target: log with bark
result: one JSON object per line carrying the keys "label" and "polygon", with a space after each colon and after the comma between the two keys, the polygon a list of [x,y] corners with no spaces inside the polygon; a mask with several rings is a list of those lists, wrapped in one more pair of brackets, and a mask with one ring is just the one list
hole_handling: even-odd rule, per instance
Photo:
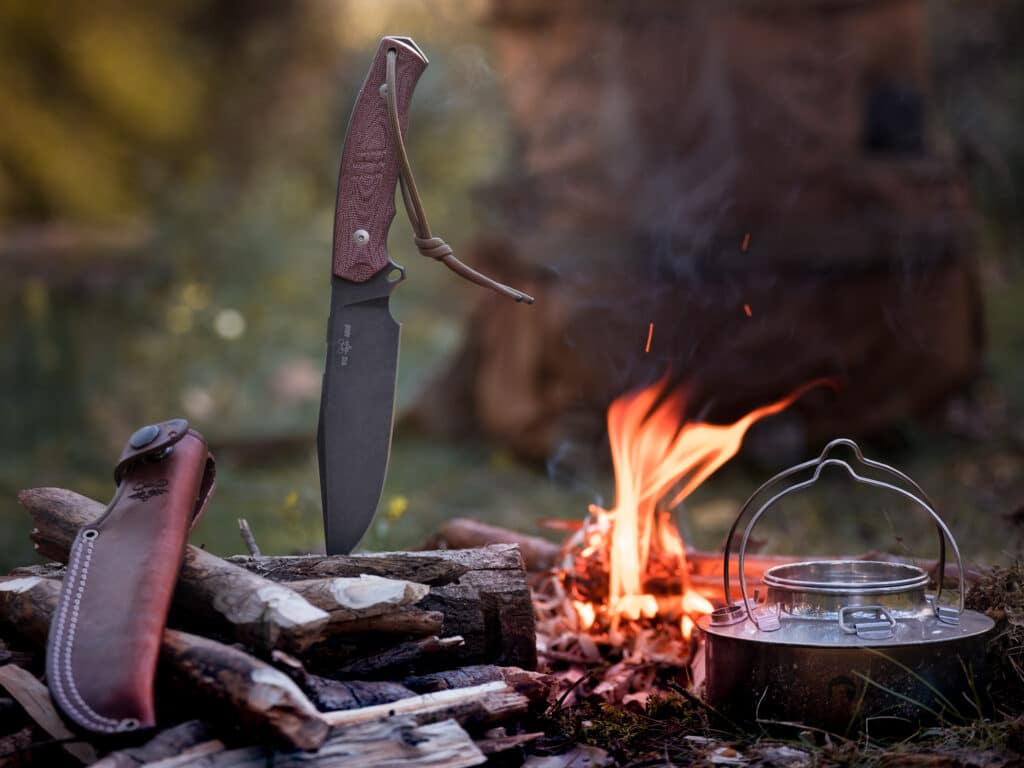
{"label": "log with bark", "polygon": [[461,636],[465,642],[450,654],[433,659],[435,664],[449,667],[481,663],[492,663],[531,669],[536,666],[535,626],[532,598],[519,549],[513,544],[499,544],[468,550],[450,550],[330,556],[231,557],[228,561],[267,577],[287,583],[334,577],[349,577],[361,574],[379,574],[429,585],[431,589],[416,607],[444,614],[444,637]]}
{"label": "log with bark", "polygon": [[[184,692],[189,707],[198,707],[211,717],[229,718],[275,736],[302,749],[316,748],[326,737],[328,728],[311,702],[286,675],[245,652],[209,639],[167,628],[164,633],[161,649],[158,685]],[[37,577],[0,577],[0,624],[10,627],[25,639],[41,647],[45,645],[51,619],[56,609],[61,586],[59,581]]]}
{"label": "log with bark", "polygon": [[[462,638],[462,643],[420,643],[435,651],[421,668],[439,669],[486,662],[532,669],[536,666],[535,631],[532,598],[517,546],[501,545],[474,550],[372,554],[343,556],[235,557],[226,560],[189,545],[175,594],[171,622],[176,626],[222,639],[235,640],[266,654],[277,648],[322,659],[321,670],[355,664],[352,674],[368,668],[361,658],[378,655],[380,636]],[[63,561],[79,528],[95,520],[105,509],[100,503],[64,489],[40,488],[23,491],[18,497],[33,517],[32,538],[39,553]],[[417,660],[405,653],[406,664]]]}
{"label": "log with bark", "polygon": [[[313,606],[295,592],[243,569],[228,565],[220,558],[190,544],[186,550],[172,608],[175,625],[204,634],[237,641],[266,652],[276,647],[301,651],[320,638],[329,618],[326,612]],[[71,491],[57,488],[37,488],[21,491],[18,499],[32,515],[34,524],[31,535],[37,552],[65,563],[72,543],[80,528],[97,520],[104,513],[105,505]]]}

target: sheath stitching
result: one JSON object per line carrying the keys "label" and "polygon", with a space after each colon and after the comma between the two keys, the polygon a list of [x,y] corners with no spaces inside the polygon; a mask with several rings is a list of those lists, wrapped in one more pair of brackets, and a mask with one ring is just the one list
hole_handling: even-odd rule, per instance
{"label": "sheath stitching", "polygon": [[57,619],[57,674],[52,682],[53,693],[61,706],[83,725],[94,730],[110,733],[125,730],[125,721],[105,717],[93,710],[85,701],[78,690],[72,674],[71,658],[81,602],[83,596],[96,538],[82,535],[72,550],[66,584],[74,590],[69,600],[62,600]]}

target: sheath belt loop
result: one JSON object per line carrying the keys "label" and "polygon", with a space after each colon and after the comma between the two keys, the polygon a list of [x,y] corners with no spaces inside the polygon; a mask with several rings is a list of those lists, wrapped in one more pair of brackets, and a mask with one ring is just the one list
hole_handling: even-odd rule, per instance
{"label": "sheath belt loop", "polygon": [[116,494],[104,513],[80,531],[71,547],[58,605],[50,630],[46,660],[47,682],[54,701],[64,716],[81,729],[97,733],[112,734],[150,727],[156,724],[153,686],[161,640],[189,531],[203,511],[214,487],[215,466],[204,439],[181,418],[139,428],[130,438],[115,468]]}
{"label": "sheath belt loop", "polygon": [[386,64],[386,100],[390,119],[389,124],[397,151],[399,163],[399,179],[404,205],[414,233],[414,241],[421,255],[440,261],[464,279],[495,291],[516,301],[531,304],[535,301],[532,296],[494,280],[473,269],[459,260],[451,248],[442,238],[434,236],[431,232],[414,177],[401,129],[397,99],[396,50],[388,50]]}

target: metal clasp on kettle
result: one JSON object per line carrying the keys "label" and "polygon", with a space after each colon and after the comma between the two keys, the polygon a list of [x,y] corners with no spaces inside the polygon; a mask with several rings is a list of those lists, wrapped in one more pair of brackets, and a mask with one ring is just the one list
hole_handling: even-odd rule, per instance
{"label": "metal clasp on kettle", "polygon": [[[858,445],[852,439],[840,438],[829,442],[818,457],[786,469],[765,482],[747,499],[729,530],[724,547],[724,592],[727,606],[738,606],[732,612],[744,611],[759,630],[768,631],[775,629],[774,622],[763,622],[758,610],[753,610],[746,588],[745,567],[746,550],[752,531],[762,515],[782,498],[816,483],[824,467],[835,466],[844,469],[852,479],[863,484],[892,491],[908,499],[924,509],[933,520],[937,528],[939,539],[938,577],[935,595],[929,598],[938,621],[948,624],[957,624],[964,609],[965,586],[963,564],[958,546],[949,528],[939,516],[922,488],[908,476],[895,468],[883,463],[865,458]],[[791,485],[776,493],[763,504],[751,518],[744,531],[738,554],[739,583],[742,599],[734,604],[731,595],[729,576],[732,543],[740,522],[760,495],[777,484],[801,472],[813,468],[814,472],[809,479]],[[955,605],[942,605],[940,601],[945,574],[947,540],[952,548],[958,567],[958,597]],[[908,490],[892,483],[861,475],[846,460],[830,457],[832,450],[841,446],[851,448],[855,458],[861,465],[888,474],[913,490]],[[876,620],[895,623],[894,617],[882,606],[847,606],[843,608],[848,614],[852,612],[879,609]],[[862,636],[856,628],[858,624],[847,621],[847,625],[855,627],[852,631]],[[847,631],[844,622],[844,614],[840,611],[840,625]],[[864,632],[881,631],[881,627],[873,629],[865,626]]]}
{"label": "metal clasp on kettle", "polygon": [[867,640],[890,639],[896,635],[896,619],[883,605],[848,605],[840,608],[838,616],[838,623],[843,632],[850,634],[856,634],[859,638]]}

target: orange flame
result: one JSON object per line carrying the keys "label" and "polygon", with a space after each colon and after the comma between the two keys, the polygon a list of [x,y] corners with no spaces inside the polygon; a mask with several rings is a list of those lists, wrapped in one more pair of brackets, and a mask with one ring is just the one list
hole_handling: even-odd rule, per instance
{"label": "orange flame", "polygon": [[[610,407],[607,418],[616,487],[615,506],[610,510],[590,508],[601,524],[592,528],[582,553],[584,557],[604,546],[608,553],[609,587],[606,608],[613,627],[620,621],[654,617],[659,611],[658,597],[644,587],[651,574],[652,558],[669,563],[676,574],[681,574],[683,588],[677,605],[683,615],[682,632],[687,638],[693,630],[692,616],[711,612],[712,606],[704,597],[689,589],[684,544],[666,509],[676,506],[738,451],[749,427],[762,418],[784,410],[808,389],[823,382],[815,380],[772,404],[756,409],[732,424],[724,425],[682,421],[684,398],[680,392],[659,401],[663,387],[662,382],[618,398]],[[588,627],[595,622],[593,606],[576,602],[581,625]],[[667,506],[658,507],[667,498]]]}

